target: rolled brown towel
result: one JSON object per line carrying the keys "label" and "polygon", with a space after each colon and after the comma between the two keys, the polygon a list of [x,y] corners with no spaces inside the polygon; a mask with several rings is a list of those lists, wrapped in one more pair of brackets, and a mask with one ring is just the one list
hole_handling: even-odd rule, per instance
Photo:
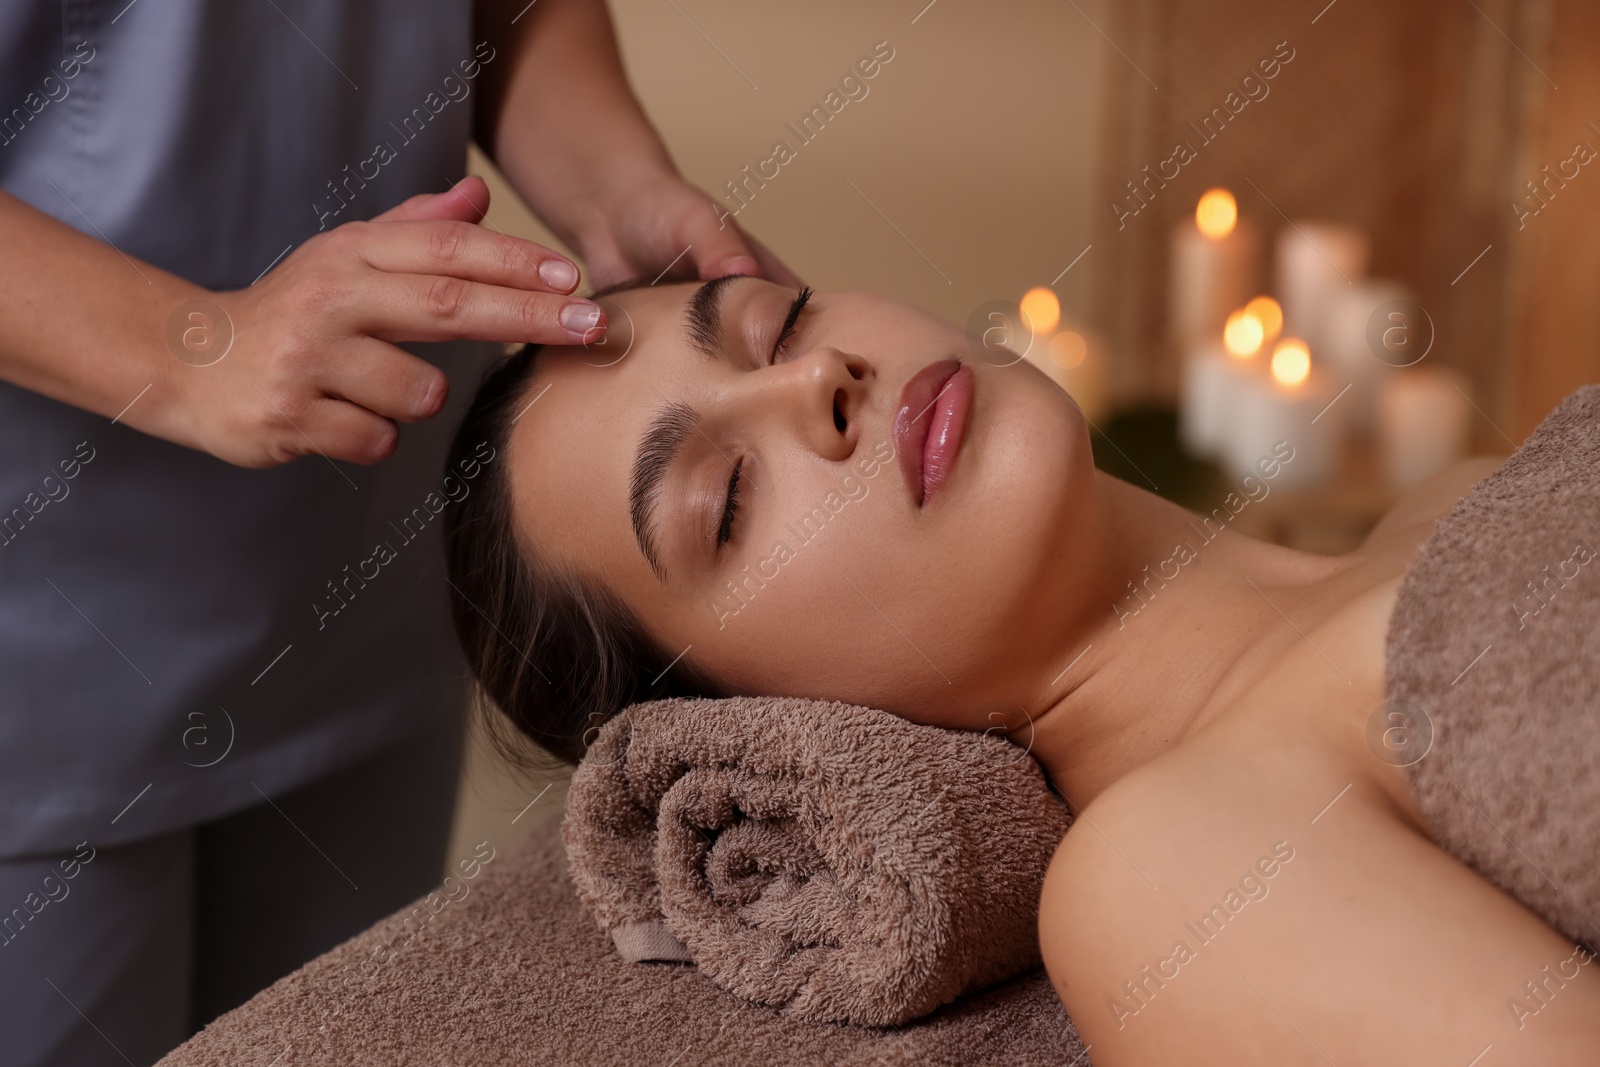
{"label": "rolled brown towel", "polygon": [[1031,757],[1003,737],[917,725],[880,711],[838,703],[789,698],[733,698],[722,700],[674,699],[632,706],[601,729],[573,778],[563,832],[578,895],[627,959],[692,959],[707,977],[742,998],[816,1021],[898,1026],[962,995],[1038,966],[1037,909],[1042,877],[1071,817]]}

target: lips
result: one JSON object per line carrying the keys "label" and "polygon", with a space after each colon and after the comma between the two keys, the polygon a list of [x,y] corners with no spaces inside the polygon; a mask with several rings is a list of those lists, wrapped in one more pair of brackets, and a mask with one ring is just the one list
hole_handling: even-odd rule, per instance
{"label": "lips", "polygon": [[975,384],[972,369],[953,357],[930,364],[911,378],[902,391],[892,430],[902,474],[913,501],[921,508],[947,481],[961,445],[970,411]]}

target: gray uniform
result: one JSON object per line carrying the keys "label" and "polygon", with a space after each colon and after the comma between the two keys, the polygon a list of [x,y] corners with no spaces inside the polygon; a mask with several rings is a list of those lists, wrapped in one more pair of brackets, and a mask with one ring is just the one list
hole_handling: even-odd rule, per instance
{"label": "gray uniform", "polygon": [[[449,630],[437,533],[447,495],[441,460],[447,437],[483,366],[485,345],[417,346],[452,377],[452,401],[442,417],[404,430],[397,456],[370,469],[311,457],[268,471],[240,469],[0,382],[0,858],[27,872],[14,886],[2,877],[0,967],[45,926],[94,926],[68,899],[45,907],[27,881],[82,844],[100,854],[262,804],[459,716],[464,671]],[[510,61],[472,39],[470,4],[432,0],[59,0],[0,0],[0,187],[88,235],[211,289],[243,288],[318,230],[379,213],[415,193],[443,191],[463,173],[471,115],[485,64]],[[85,313],[69,290],[56,310],[65,320]],[[93,861],[76,869],[80,888],[97,873]]]}

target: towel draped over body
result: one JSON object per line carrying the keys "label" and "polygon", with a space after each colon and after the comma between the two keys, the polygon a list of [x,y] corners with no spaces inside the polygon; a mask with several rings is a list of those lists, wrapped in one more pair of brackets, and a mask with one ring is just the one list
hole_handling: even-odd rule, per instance
{"label": "towel draped over body", "polygon": [[1600,384],[1577,391],[1546,417],[1514,455],[1481,482],[1444,517],[1409,565],[1390,623],[1386,652],[1386,699],[1400,726],[1428,751],[1404,770],[1434,840],[1569,937],[1600,947]]}

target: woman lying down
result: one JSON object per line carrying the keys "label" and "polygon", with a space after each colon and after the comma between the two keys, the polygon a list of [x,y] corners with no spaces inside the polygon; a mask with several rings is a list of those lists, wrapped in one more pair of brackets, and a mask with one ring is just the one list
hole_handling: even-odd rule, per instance
{"label": "woman lying down", "polygon": [[[1507,1011],[1507,1000],[1574,945],[1431,841],[1399,768],[1375,758],[1366,741],[1369,716],[1383,703],[1385,634],[1403,570],[1435,522],[1492,464],[1465,464],[1403,500],[1353,553],[1327,558],[1231,535],[1206,542],[1173,578],[1130,601],[1128,584],[1195,534],[1188,511],[1093,469],[1086,422],[1070,398],[1031,366],[976,358],[962,330],[933,315],[873,294],[796,292],[755,278],[642,287],[606,296],[612,346],[524,349],[490,377],[460,433],[458,451],[487,442],[505,459],[456,516],[450,553],[457,594],[493,625],[470,657],[489,693],[531,738],[575,763],[597,724],[635,700],[669,694],[807,696],[880,708],[919,723],[982,731],[1001,702],[1018,710],[1009,724],[1079,815],[1054,856],[1038,909],[1046,970],[1098,1066],[1191,1063],[1461,1064],[1493,1045],[1484,1063],[1594,1063],[1600,1044],[1600,967],[1584,967],[1539,1011],[1535,1026]],[[1140,1002],[1126,992],[1155,966],[1171,975],[1174,936],[1230,890],[1272,880],[1273,899],[1200,949],[1210,960],[1203,980],[1171,981]],[[849,473],[863,489],[840,511],[817,507]],[[1261,467],[1293,460],[1291,441]]]}

